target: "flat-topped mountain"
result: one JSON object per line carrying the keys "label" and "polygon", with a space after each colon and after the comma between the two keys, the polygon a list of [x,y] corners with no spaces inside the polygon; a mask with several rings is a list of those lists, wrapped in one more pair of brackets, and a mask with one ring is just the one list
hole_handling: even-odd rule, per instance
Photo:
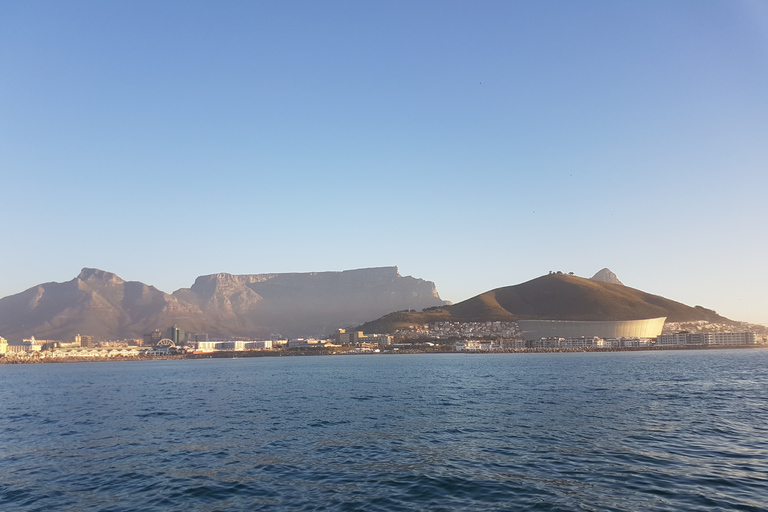
{"label": "flat-topped mountain", "polygon": [[349,327],[399,309],[419,309],[444,304],[432,282],[399,274],[397,266],[332,272],[239,275],[217,274],[198,277],[191,288],[178,290],[172,295],[181,301],[193,304],[202,309],[207,325],[216,326],[212,331],[228,336],[243,332],[281,333],[286,336],[326,335],[341,327]]}
{"label": "flat-topped mountain", "polygon": [[397,312],[358,327],[371,332],[389,332],[409,326],[439,321],[479,322],[492,321],[542,320],[598,321],[632,320],[665,317],[671,322],[704,321],[722,323],[736,323],[700,306],[693,307],[616,283],[590,279],[559,273],[552,273],[524,283],[492,290],[453,305],[434,308],[417,313]]}
{"label": "flat-topped mountain", "polygon": [[328,334],[337,328],[356,325],[398,309],[419,309],[443,304],[432,282],[399,274],[397,266],[332,272],[239,275],[219,274],[198,277],[191,287],[168,294],[139,282],[127,282],[114,274],[95,269],[85,269],[73,280],[62,283],[45,283],[0,300],[0,335],[14,342],[31,335],[39,339],[71,339],[77,334],[86,334],[102,339],[140,338],[144,333],[176,324],[187,332],[204,332],[214,337],[236,336],[255,337],[276,334],[293,337]]}

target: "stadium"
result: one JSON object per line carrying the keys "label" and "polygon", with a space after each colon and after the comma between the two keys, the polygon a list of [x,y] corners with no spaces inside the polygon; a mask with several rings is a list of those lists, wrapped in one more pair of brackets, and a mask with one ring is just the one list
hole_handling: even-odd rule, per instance
{"label": "stadium", "polygon": [[521,320],[517,322],[526,340],[537,340],[541,338],[560,338],[597,337],[606,339],[617,338],[654,338],[661,334],[666,317],[620,321],[577,321],[555,320]]}

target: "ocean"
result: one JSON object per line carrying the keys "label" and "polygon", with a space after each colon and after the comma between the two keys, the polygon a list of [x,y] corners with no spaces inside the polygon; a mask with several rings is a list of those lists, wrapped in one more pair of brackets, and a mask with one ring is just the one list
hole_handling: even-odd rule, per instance
{"label": "ocean", "polygon": [[288,357],[19,365],[0,365],[0,511],[82,511],[421,510],[662,511],[768,511],[768,349],[540,354],[437,354]]}

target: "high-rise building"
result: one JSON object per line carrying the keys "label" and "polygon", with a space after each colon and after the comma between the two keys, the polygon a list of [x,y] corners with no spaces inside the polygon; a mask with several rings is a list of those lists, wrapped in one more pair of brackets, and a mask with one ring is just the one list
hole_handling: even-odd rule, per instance
{"label": "high-rise building", "polygon": [[174,343],[174,344],[178,346],[183,345],[186,341],[186,337],[185,332],[176,325],[169,327],[166,333],[166,338],[171,339]]}
{"label": "high-rise building", "polygon": [[156,328],[153,332],[144,334],[144,346],[156,346],[161,339],[163,339],[163,332]]}

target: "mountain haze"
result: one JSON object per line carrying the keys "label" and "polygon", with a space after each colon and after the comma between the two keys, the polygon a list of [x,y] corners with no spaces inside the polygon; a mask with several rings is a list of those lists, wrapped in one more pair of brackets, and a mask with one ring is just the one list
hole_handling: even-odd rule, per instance
{"label": "mountain haze", "polygon": [[85,269],[73,280],[62,283],[45,283],[0,300],[0,335],[12,341],[31,336],[41,339],[70,340],[77,334],[91,335],[99,339],[139,338],[146,332],[175,325],[189,332],[205,332],[214,337],[254,337],[278,334],[291,337],[328,334],[337,328],[359,324],[398,309],[418,309],[443,304],[432,282],[400,275],[396,266],[337,272],[235,275],[224,273],[198,277],[192,286],[169,294],[139,282],[127,282],[114,274],[96,269]]}
{"label": "mountain haze", "polygon": [[202,310],[207,325],[216,326],[215,332],[228,336],[243,332],[254,332],[261,329],[263,335],[279,333],[285,336],[320,335],[328,334],[340,327],[350,327],[398,309],[417,309],[444,304],[437,293],[434,283],[399,274],[397,266],[332,272],[268,274],[243,275],[217,274],[198,277],[191,288],[176,291],[173,295],[183,302],[194,304]]}

